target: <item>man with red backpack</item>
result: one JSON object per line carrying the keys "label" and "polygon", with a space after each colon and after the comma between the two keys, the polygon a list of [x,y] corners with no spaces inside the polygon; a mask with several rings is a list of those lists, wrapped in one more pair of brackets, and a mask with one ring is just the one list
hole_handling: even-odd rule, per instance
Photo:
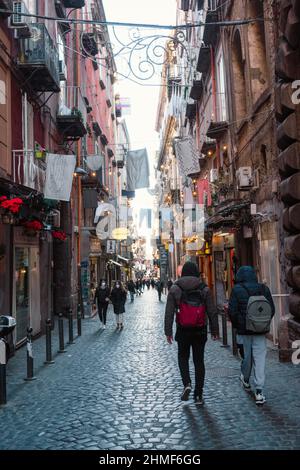
{"label": "man with red backpack", "polygon": [[175,338],[178,344],[178,359],[179,367],[184,387],[181,397],[181,401],[187,401],[192,389],[189,367],[189,359],[191,346],[193,354],[193,360],[195,368],[195,377],[194,400],[197,405],[203,405],[203,390],[205,373],[204,356],[204,351],[207,338],[207,319],[209,319],[211,335],[214,340],[219,338],[219,332],[217,312],[211,294],[210,289],[201,281],[199,271],[197,265],[192,262],[186,262],[182,269],[181,277],[174,283],[169,292],[165,312],[165,333],[168,343],[172,345],[173,339],[173,327],[174,317],[176,313],[177,328]]}

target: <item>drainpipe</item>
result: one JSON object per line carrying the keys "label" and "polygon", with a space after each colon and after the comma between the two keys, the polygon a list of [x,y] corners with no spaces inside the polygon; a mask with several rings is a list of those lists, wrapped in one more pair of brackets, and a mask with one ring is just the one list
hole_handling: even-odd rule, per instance
{"label": "drainpipe", "polygon": [[[81,178],[79,175],[77,178],[77,223],[78,227],[77,246],[77,273],[78,277],[77,281],[78,285],[78,297],[77,301],[80,305],[82,313],[84,317],[83,302],[81,292],[81,223],[82,201],[82,195]],[[76,97],[77,101],[76,105],[79,110],[80,99],[79,95],[80,91],[81,81],[81,64],[80,55],[76,54],[74,56],[74,81],[76,84]],[[75,36],[74,40],[75,44],[75,50],[80,50],[80,24],[75,24]],[[81,140],[79,139],[77,143],[77,166],[81,166]],[[80,9],[75,12],[76,19],[80,19]]]}
{"label": "drainpipe", "polygon": [[28,148],[28,109],[27,92],[24,92],[24,157],[25,171],[24,171],[26,179],[26,184],[28,184],[29,178],[29,169]]}

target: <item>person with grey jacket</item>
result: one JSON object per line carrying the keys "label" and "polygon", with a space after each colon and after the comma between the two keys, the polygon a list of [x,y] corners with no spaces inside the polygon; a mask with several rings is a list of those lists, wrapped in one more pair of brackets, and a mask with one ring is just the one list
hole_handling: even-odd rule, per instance
{"label": "person with grey jacket", "polygon": [[192,389],[192,383],[189,370],[189,363],[190,349],[192,348],[195,371],[195,378],[194,399],[196,404],[203,405],[203,398],[202,398],[205,374],[204,355],[204,351],[207,338],[207,324],[209,320],[211,335],[214,340],[219,339],[219,331],[217,311],[213,301],[210,289],[201,281],[199,271],[197,265],[191,262],[186,262],[183,267],[181,277],[174,283],[169,292],[165,312],[165,333],[168,343],[172,345],[173,339],[173,326],[175,314],[177,313],[182,296],[188,297],[189,292],[193,293],[198,291],[205,310],[205,317],[204,324],[200,326],[183,326],[177,322],[177,326],[175,338],[178,344],[178,362],[184,389],[180,400],[187,401]]}

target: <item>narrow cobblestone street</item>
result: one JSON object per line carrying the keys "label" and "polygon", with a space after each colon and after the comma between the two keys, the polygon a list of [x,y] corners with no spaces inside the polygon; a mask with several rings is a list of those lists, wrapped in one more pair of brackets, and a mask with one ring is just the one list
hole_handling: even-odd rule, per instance
{"label": "narrow cobblestone street", "polygon": [[209,340],[206,350],[206,367],[205,406],[197,409],[192,400],[185,404],[180,401],[181,381],[177,367],[176,344],[171,347],[166,343],[163,333],[163,315],[166,297],[159,304],[156,291],[151,290],[136,298],[134,304],[127,303],[124,331],[120,332],[115,331],[114,316],[110,308],[107,330],[100,330],[98,317],[85,319],[83,323],[83,336],[67,347],[67,354],[57,354],[57,325],[54,333],[53,346],[55,365],[43,365],[45,338],[41,338],[34,343],[36,381],[25,383],[26,348],[22,348],[8,363],[8,404],[0,408],[0,417],[6,424],[1,433],[0,449],[174,449],[183,450],[206,449],[300,449],[299,417],[300,407],[297,392],[300,376],[300,366],[278,363],[277,352],[272,350],[268,352],[266,393],[268,402],[261,408],[257,407],[252,397],[243,390],[239,382],[239,361],[233,357],[230,351],[221,347],[220,343]]}

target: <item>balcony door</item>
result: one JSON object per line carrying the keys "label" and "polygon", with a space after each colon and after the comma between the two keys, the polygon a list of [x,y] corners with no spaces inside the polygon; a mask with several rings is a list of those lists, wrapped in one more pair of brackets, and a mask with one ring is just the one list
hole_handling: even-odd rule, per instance
{"label": "balcony door", "polygon": [[[7,64],[7,57],[0,49],[0,168],[4,170],[6,173],[11,174],[11,106],[10,85],[11,79],[10,70]],[[0,41],[6,45],[4,46],[9,46],[6,38],[0,29]]]}

